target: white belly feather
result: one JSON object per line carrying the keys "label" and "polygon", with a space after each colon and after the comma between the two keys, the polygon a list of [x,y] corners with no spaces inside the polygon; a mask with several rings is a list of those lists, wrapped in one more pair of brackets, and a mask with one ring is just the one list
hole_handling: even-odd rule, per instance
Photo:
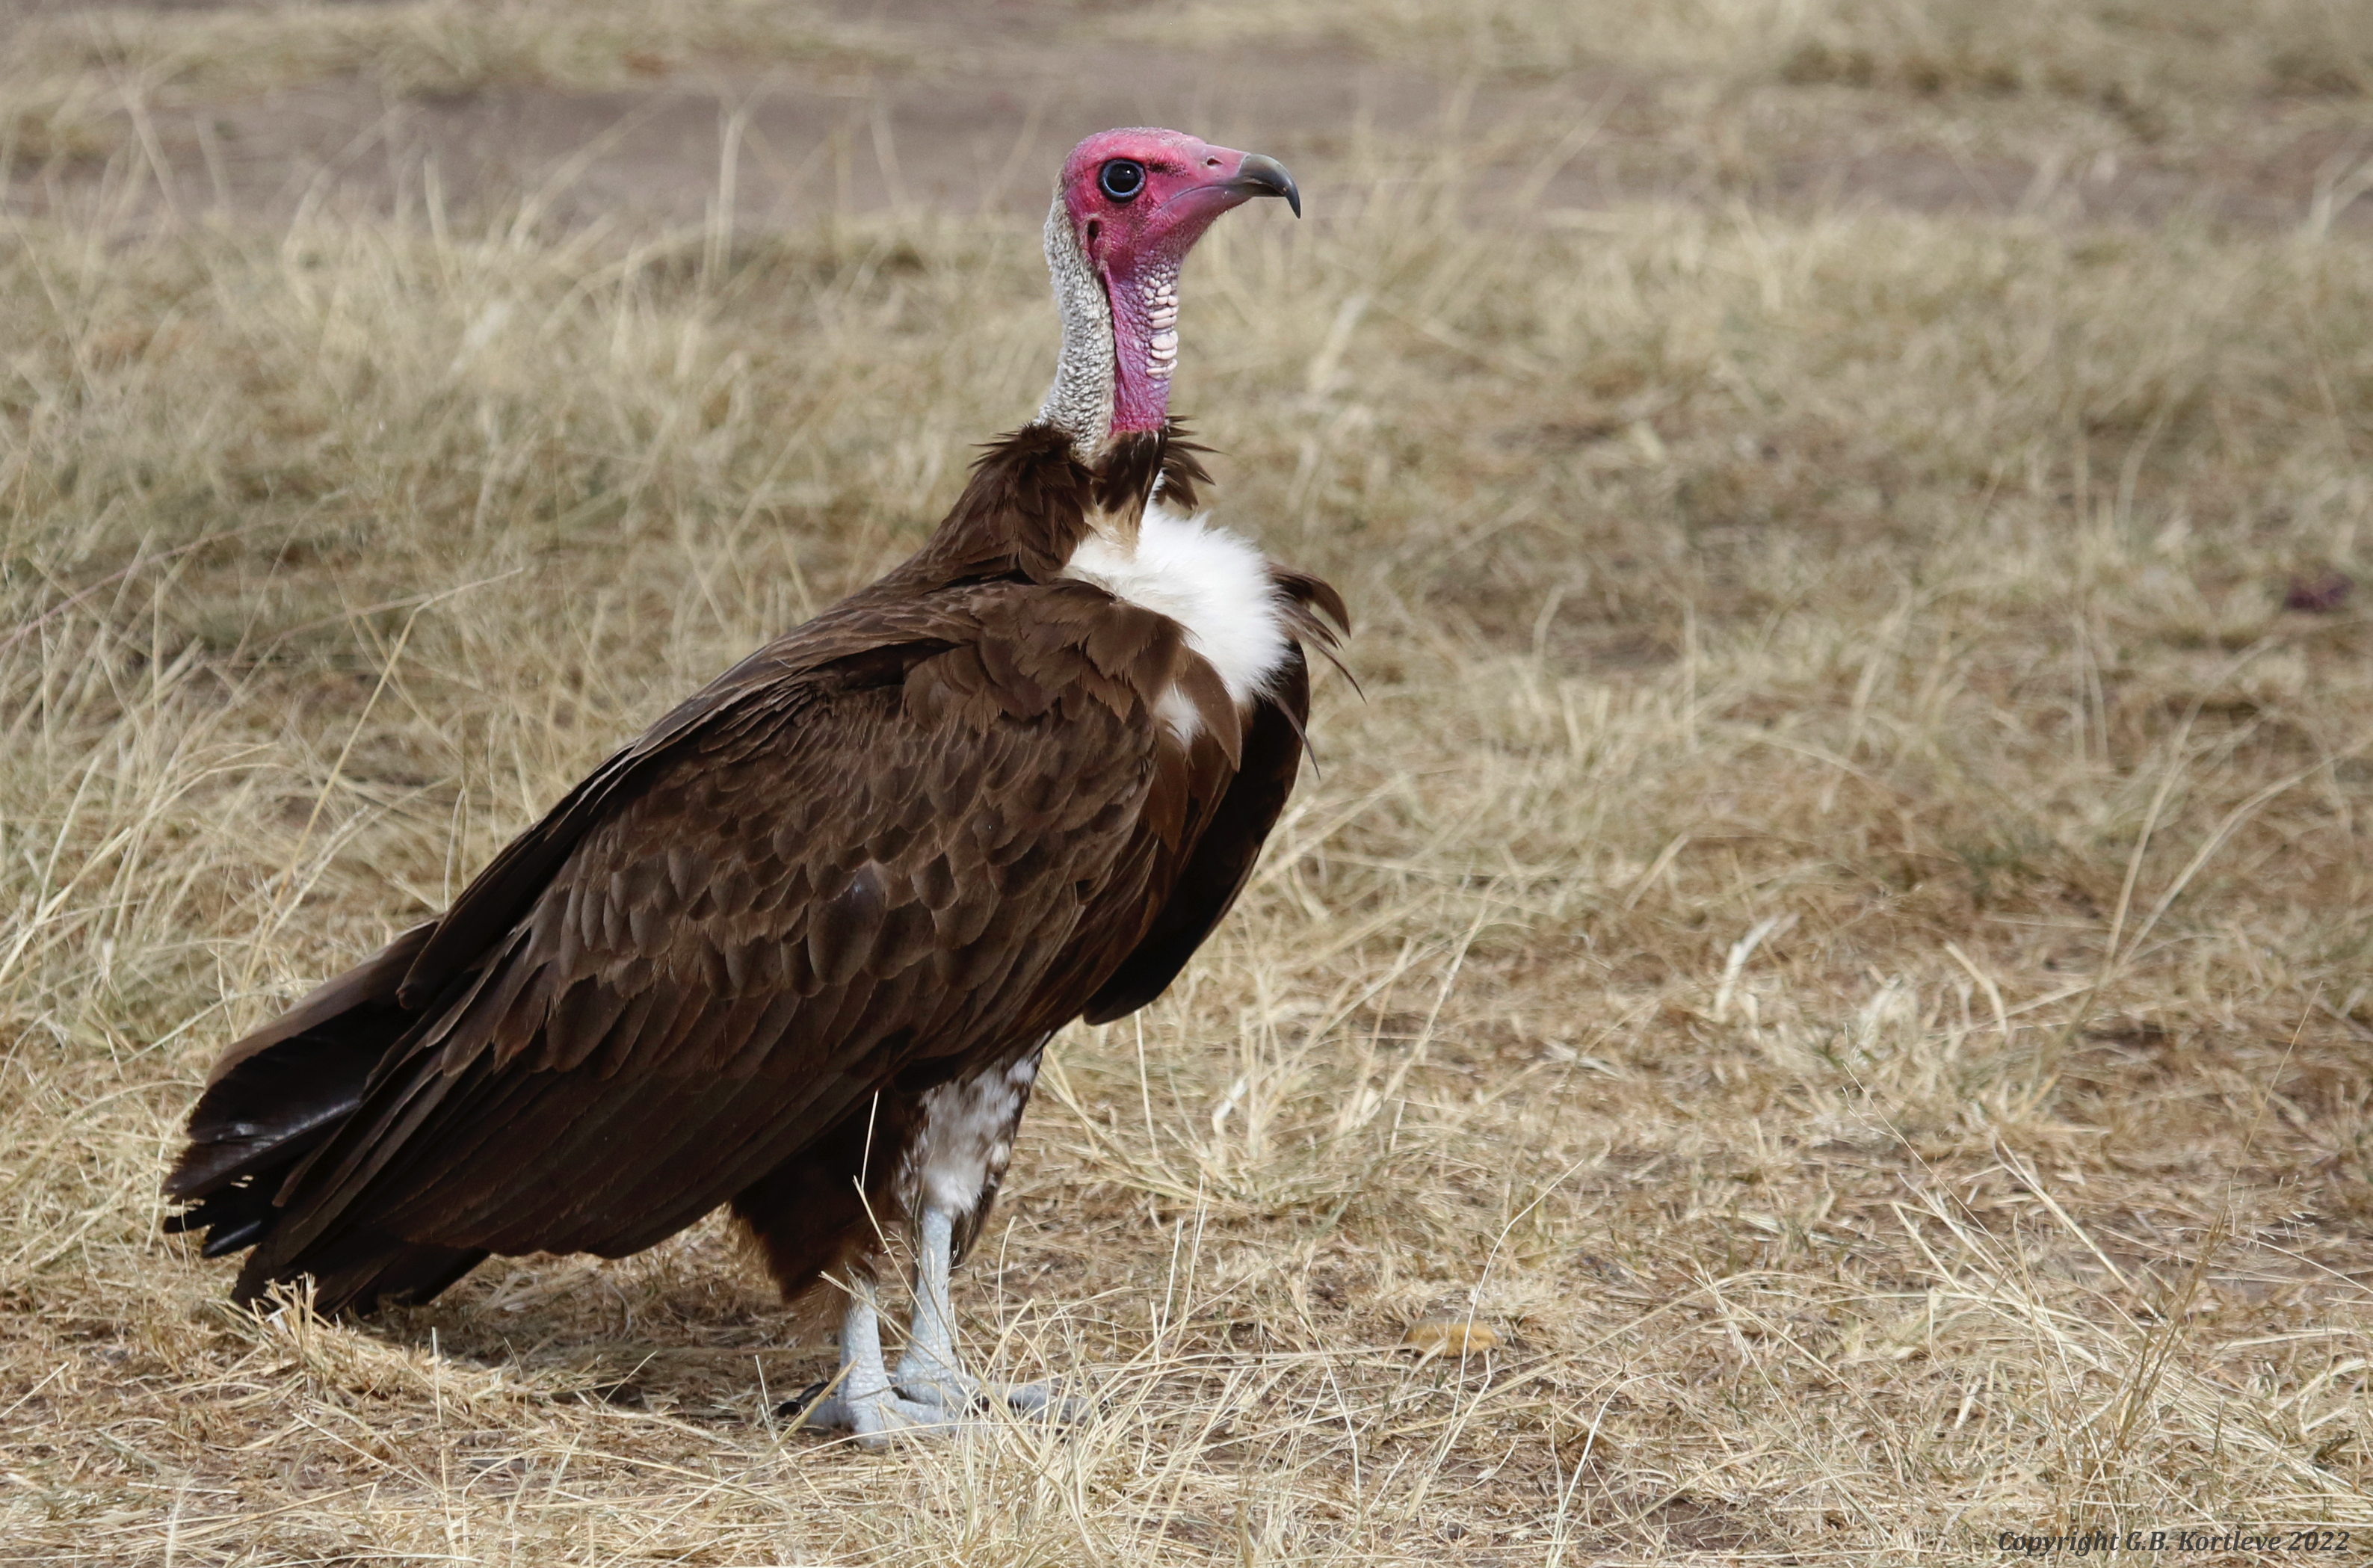
{"label": "white belly feather", "polygon": [[903,1153],[898,1186],[910,1215],[928,1204],[957,1216],[971,1216],[999,1186],[1011,1156],[1012,1141],[1039,1067],[1039,1050],[1033,1050],[1020,1060],[934,1086],[922,1095],[923,1125]]}
{"label": "white belly feather", "polygon": [[[1066,576],[1099,585],[1114,595],[1180,623],[1191,648],[1212,665],[1232,699],[1241,706],[1263,693],[1286,659],[1289,644],[1286,624],[1267,560],[1256,546],[1225,530],[1207,526],[1203,515],[1183,519],[1155,501],[1146,506],[1133,552],[1100,534],[1092,533],[1078,545],[1066,566]],[[1193,704],[1174,692],[1160,706],[1163,716],[1182,736],[1191,735],[1198,724]]]}

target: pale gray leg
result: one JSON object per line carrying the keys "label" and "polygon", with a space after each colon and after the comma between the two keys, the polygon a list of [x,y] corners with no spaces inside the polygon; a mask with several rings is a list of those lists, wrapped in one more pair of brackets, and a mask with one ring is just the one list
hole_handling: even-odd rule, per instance
{"label": "pale gray leg", "polygon": [[902,1398],[884,1367],[874,1289],[870,1279],[853,1281],[841,1332],[840,1357],[842,1372],[836,1390],[804,1411],[804,1425],[853,1433],[863,1445],[873,1448],[886,1446],[891,1433],[901,1431],[946,1430],[962,1415],[943,1406]]}
{"label": "pale gray leg", "polygon": [[[953,1218],[947,1211],[928,1205],[919,1217],[916,1236],[917,1255],[913,1316],[906,1346],[894,1375],[900,1392],[911,1398],[938,1402],[952,1412],[981,1410],[994,1395],[964,1368],[955,1342],[950,1291],[953,1245]],[[1058,1419],[1070,1419],[1073,1402],[1059,1398],[1048,1384],[1011,1386],[1000,1393],[1005,1403],[1017,1413],[1027,1415],[1052,1413]]]}
{"label": "pale gray leg", "polygon": [[953,1250],[953,1218],[945,1210],[926,1206],[920,1216],[916,1237],[917,1253],[913,1314],[906,1347],[894,1375],[898,1387],[911,1398],[928,1399],[956,1410],[971,1406],[980,1391],[978,1383],[963,1369],[955,1344],[950,1293]]}
{"label": "pale gray leg", "polygon": [[[905,1349],[894,1373],[884,1370],[874,1288],[870,1279],[853,1281],[841,1335],[840,1356],[843,1372],[837,1390],[805,1411],[805,1425],[853,1432],[866,1446],[883,1446],[893,1431],[950,1431],[977,1422],[991,1395],[963,1365],[955,1342],[950,1293],[953,1230],[953,1216],[941,1208],[926,1207],[918,1218],[913,1316]],[[1005,1403],[1017,1413],[1072,1420],[1076,1406],[1043,1383],[1011,1387],[1001,1393]]]}

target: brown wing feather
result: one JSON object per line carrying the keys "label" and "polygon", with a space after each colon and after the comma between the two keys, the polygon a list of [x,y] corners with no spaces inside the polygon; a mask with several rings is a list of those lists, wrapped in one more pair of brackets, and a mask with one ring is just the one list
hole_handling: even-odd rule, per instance
{"label": "brown wing feather", "polygon": [[[1090,1024],[1108,1023],[1149,1004],[1170,984],[1238,897],[1293,786],[1305,745],[1310,682],[1302,643],[1312,644],[1332,661],[1338,633],[1350,631],[1349,611],[1335,588],[1312,575],[1271,566],[1271,578],[1298,641],[1246,722],[1233,778],[1195,841],[1192,856],[1158,890],[1160,899],[1140,942],[1091,998],[1081,1015]],[[1196,468],[1187,478],[1206,477]]]}
{"label": "brown wing feather", "polygon": [[561,809],[590,815],[470,986],[380,1071],[360,1106],[275,1195],[284,1215],[241,1276],[243,1293],[306,1270],[356,1232],[454,1249],[636,1251],[717,1207],[840,1120],[851,1106],[921,1057],[957,1057],[1059,1025],[1127,949],[1086,919],[1094,906],[1142,904],[1176,812],[1156,755],[1169,743],[1132,688],[1180,657],[1175,635],[1151,634],[1129,681],[1082,679],[1080,645],[1105,615],[1135,614],[1092,591],[991,585],[969,591],[976,638],[932,642],[925,658],[869,665],[895,682],[788,681],[718,707],[734,724],[694,723],[620,770],[597,808],[588,789]]}
{"label": "brown wing feather", "polygon": [[1163,890],[1164,896],[1142,939],[1088,1001],[1081,1016],[1090,1024],[1106,1024],[1147,1005],[1165,989],[1235,902],[1293,785],[1302,755],[1309,691],[1306,663],[1297,647],[1245,726],[1240,766],[1175,879]]}

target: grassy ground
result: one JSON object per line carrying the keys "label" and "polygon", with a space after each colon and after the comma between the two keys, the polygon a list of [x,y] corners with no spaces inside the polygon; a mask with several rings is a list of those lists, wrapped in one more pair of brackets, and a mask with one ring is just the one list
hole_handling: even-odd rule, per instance
{"label": "grassy ground", "polygon": [[[2373,567],[2373,275],[2340,170],[2285,224],[2102,225],[1753,194],[1527,211],[1565,132],[1508,120],[1483,130],[1352,135],[1296,162],[1315,216],[1240,215],[1193,263],[1177,402],[1219,449],[1222,515],[1345,589],[1362,625],[1314,726],[1322,753],[1244,905],[1172,995],[1138,1020],[1059,1039],[991,1235],[958,1286],[976,1358],[1011,1375],[1066,1375],[1102,1397],[1081,1426],[872,1457],[775,1428],[770,1407],[830,1363],[816,1315],[786,1315],[715,1227],[628,1260],[497,1259],[435,1305],[356,1325],[228,1309],[227,1270],[160,1235],[156,1185],[200,1075],[221,1044],[427,910],[606,750],[751,644],[898,559],[952,497],[973,444],[1026,415],[1050,368],[1053,325],[1030,223],[918,212],[742,233],[633,234],[526,220],[493,195],[435,221],[155,222],[119,202],[8,218],[0,262],[0,1560],[89,1562],[1338,1563],[1997,1559],[1996,1532],[2322,1522],[2372,1539],[2373,627],[2344,580]],[[2227,115],[2367,122],[2350,7],[2264,4],[2239,29],[2152,31],[2110,5],[2070,8],[2070,76],[1931,80],[1899,62],[1938,29],[1981,54],[2051,15],[1930,6],[1700,6],[1701,25],[1603,49],[1545,5],[1446,32],[1443,7],[1290,13],[1279,25],[1508,94],[1612,60],[1664,84],[1645,135],[1692,135],[1691,92],[1935,136],[2031,135],[2039,116],[2175,169],[2206,150],[2186,119],[2142,126],[2082,82],[2100,60]],[[394,8],[104,18],[194,59],[208,29],[444,27],[459,13]],[[613,81],[574,39],[610,21],[502,11],[556,86]],[[142,156],[121,96],[93,121],[93,158]],[[1100,14],[1042,23],[1105,46],[1153,23]],[[1443,1319],[1490,1329],[1438,1354],[1402,1342]],[[2282,75],[2316,28],[2330,76]]]}

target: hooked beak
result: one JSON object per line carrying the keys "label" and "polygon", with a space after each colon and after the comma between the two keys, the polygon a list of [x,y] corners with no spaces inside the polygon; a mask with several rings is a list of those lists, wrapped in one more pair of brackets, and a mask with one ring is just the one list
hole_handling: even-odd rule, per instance
{"label": "hooked beak", "polygon": [[1260,154],[1246,154],[1233,178],[1224,187],[1247,198],[1257,196],[1282,197],[1297,218],[1302,215],[1298,188],[1289,171],[1274,158]]}

